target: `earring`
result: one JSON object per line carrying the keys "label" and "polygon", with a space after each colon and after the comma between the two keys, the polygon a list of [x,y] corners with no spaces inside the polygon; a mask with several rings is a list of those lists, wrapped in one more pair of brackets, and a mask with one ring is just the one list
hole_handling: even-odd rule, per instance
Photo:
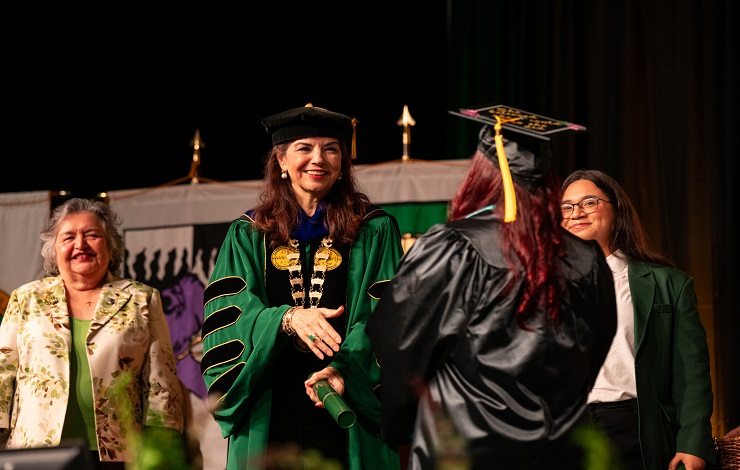
{"label": "earring", "polygon": [[281,173],[281,178],[283,179],[287,179],[288,177],[287,170],[283,169]]}
{"label": "earring", "polygon": [[337,179],[338,180],[342,180],[342,174],[340,171],[340,174]]}

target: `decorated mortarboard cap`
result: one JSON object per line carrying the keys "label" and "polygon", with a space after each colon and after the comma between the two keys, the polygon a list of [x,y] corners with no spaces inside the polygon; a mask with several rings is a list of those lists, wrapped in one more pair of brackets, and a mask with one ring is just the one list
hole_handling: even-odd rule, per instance
{"label": "decorated mortarboard cap", "polygon": [[449,113],[468,119],[493,126],[500,122],[504,131],[512,131],[517,135],[546,141],[586,131],[586,127],[576,124],[539,115],[503,105],[495,105],[476,108],[463,108],[456,110],[450,110]]}
{"label": "decorated mortarboard cap", "polygon": [[267,132],[270,133],[273,145],[308,137],[332,137],[342,140],[351,150],[353,160],[356,156],[356,138],[355,131],[357,120],[342,114],[330,111],[320,107],[316,107],[309,103],[305,107],[294,108],[262,119],[262,124]]}
{"label": "decorated mortarboard cap", "polygon": [[[584,126],[523,111],[503,105],[496,105],[477,108],[448,111],[452,114],[485,124],[479,134],[478,149],[495,163],[501,171],[503,180],[505,203],[505,221],[510,222],[516,219],[516,203],[513,184],[515,182],[533,192],[550,169],[552,153],[549,143],[552,139],[586,131]],[[507,136],[503,136],[501,131],[506,131]]]}

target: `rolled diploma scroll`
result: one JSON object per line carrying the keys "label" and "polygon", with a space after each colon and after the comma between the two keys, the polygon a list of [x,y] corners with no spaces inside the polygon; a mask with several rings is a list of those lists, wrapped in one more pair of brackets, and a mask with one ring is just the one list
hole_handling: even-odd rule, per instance
{"label": "rolled diploma scroll", "polygon": [[325,408],[340,427],[345,429],[354,425],[356,420],[355,414],[348,406],[339,394],[335,390],[325,378],[316,382],[313,386],[314,390],[323,404]]}

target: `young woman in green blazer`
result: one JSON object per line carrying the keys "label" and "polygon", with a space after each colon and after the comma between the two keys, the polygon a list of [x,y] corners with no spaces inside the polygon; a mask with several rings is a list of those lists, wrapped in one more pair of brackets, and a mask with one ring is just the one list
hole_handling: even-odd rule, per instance
{"label": "young woman in green blazer", "polygon": [[633,206],[622,187],[610,176],[595,170],[578,170],[567,177],[563,184],[562,208],[563,227],[583,239],[596,240],[602,248],[613,273],[617,298],[618,323],[617,332],[588,400],[593,425],[607,433],[624,470],[640,469],[653,470],[677,469],[700,470],[715,459],[710,418],[713,408],[709,355],[705,331],[699,316],[693,278],[675,267],[671,261],[649,248],[644,230]]}

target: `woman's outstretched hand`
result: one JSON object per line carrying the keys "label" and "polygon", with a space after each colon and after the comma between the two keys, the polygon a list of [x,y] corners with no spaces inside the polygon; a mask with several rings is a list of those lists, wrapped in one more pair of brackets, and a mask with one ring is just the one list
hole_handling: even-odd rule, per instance
{"label": "woman's outstretched hand", "polygon": [[322,308],[297,309],[293,314],[291,320],[291,325],[293,329],[299,337],[319,359],[324,359],[325,355],[332,357],[339,349],[342,338],[329,323],[326,319],[341,316],[344,312],[344,305],[336,309]]}

